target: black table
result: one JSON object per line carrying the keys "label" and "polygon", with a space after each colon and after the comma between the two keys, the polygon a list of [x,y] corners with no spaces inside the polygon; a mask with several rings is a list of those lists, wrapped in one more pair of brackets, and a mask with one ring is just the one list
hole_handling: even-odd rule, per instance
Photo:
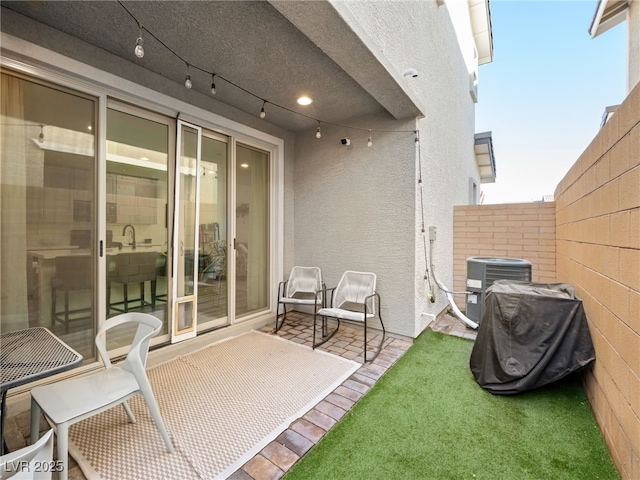
{"label": "black table", "polygon": [[0,450],[1,455],[8,451],[4,442],[4,424],[6,413],[6,396],[9,389],[41,379],[79,366],[83,360],[82,356],[63,342],[46,328],[42,327],[36,327],[23,330],[0,334],[0,380],[1,402],[0,436],[2,443]]}

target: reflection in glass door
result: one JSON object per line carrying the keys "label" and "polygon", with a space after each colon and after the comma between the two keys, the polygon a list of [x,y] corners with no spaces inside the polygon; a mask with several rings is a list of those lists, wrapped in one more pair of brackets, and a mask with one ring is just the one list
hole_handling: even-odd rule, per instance
{"label": "reflection in glass door", "polygon": [[199,226],[198,209],[201,161],[201,131],[200,127],[178,121],[178,131],[176,144],[175,193],[173,239],[173,327],[171,333],[171,342],[177,342],[196,336],[196,303],[198,284],[198,271],[202,258],[199,251]]}
{"label": "reflection in glass door", "polygon": [[211,133],[205,133],[202,138],[202,153],[200,173],[199,220],[199,248],[197,312],[197,329],[201,331],[225,325],[228,321],[227,300],[227,230],[227,168],[228,152],[226,138],[217,136]]}
{"label": "reflection in glass door", "polygon": [[269,228],[270,222],[269,213],[270,209],[269,200],[269,153],[241,144],[236,144],[236,181],[235,190],[236,226],[235,244],[236,250],[236,317],[250,314],[268,308],[269,276]]}
{"label": "reflection in glass door", "polygon": [[[170,119],[128,106],[112,102],[107,110],[106,165],[106,243],[105,247],[106,267],[106,312],[108,317],[131,311],[140,311],[151,314],[163,320],[163,334],[168,333],[167,296],[168,289],[167,234],[166,207],[168,199],[168,166],[171,136]],[[134,327],[121,327],[117,334],[107,337],[107,347],[111,350],[130,344],[129,334],[134,332]]]}
{"label": "reflection in glass door", "polygon": [[33,327],[46,327],[83,355],[86,361],[92,362],[96,321],[96,267],[97,263],[96,234],[96,122],[97,100],[89,96],[12,72],[3,70],[1,75],[0,136],[0,329],[3,333]]}

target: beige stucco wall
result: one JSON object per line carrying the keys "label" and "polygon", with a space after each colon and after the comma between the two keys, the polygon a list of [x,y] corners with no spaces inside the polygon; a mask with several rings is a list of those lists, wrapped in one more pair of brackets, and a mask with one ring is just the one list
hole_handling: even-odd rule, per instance
{"label": "beige stucco wall", "polygon": [[557,275],[559,280],[574,285],[583,302],[596,352],[594,369],[586,374],[585,389],[618,470],[624,479],[640,479],[640,85],[637,85],[556,188],[557,222]]}
{"label": "beige stucco wall", "polygon": [[[456,206],[454,212],[454,291],[466,291],[467,258],[473,256],[526,259],[532,264],[532,282],[551,283],[556,282],[556,221],[555,212],[556,206],[553,201],[543,203],[529,203]],[[465,310],[465,297],[457,294],[456,302],[461,309]]]}

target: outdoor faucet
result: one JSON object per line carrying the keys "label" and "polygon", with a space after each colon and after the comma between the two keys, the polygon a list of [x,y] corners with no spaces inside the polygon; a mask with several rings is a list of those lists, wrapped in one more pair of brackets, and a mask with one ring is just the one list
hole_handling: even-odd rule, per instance
{"label": "outdoor faucet", "polygon": [[136,248],[135,232],[135,228],[131,224],[127,224],[123,229],[122,235],[125,236],[127,228],[130,227],[131,233],[130,239],[131,239],[130,243],[129,243],[134,251]]}

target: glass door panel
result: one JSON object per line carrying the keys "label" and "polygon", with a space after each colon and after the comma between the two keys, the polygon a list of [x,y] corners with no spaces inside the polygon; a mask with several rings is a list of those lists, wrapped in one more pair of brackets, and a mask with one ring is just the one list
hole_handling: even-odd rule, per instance
{"label": "glass door panel", "polygon": [[199,245],[200,259],[198,271],[197,324],[200,331],[228,324],[227,293],[227,204],[227,172],[228,152],[226,139],[213,138],[205,134],[202,139],[202,155],[200,173],[199,219]]}
{"label": "glass door panel", "polygon": [[235,190],[236,226],[235,244],[236,250],[236,316],[240,317],[267,308],[269,303],[268,295],[269,289],[269,227],[270,223],[269,214],[270,209],[269,200],[269,153],[240,144],[236,145],[236,186]]}
{"label": "glass door panel", "polygon": [[89,363],[94,357],[94,339],[96,324],[96,272],[97,268],[96,229],[96,124],[97,100],[91,97],[3,70],[1,75],[0,136],[0,331],[5,332],[40,326],[48,328],[81,354]]}
{"label": "glass door panel", "polygon": [[178,132],[176,145],[175,192],[173,254],[173,290],[174,294],[173,325],[170,341],[175,342],[194,337],[196,333],[196,303],[198,283],[198,270],[205,257],[199,251],[199,227],[198,208],[200,179],[201,131],[199,127],[178,121]]}
{"label": "glass door panel", "polygon": [[[129,107],[113,104],[107,111],[106,172],[106,307],[107,317],[130,311],[140,311],[152,314],[164,321],[162,333],[167,335],[168,329],[167,299],[168,285],[167,239],[168,235],[166,212],[168,197],[168,170],[170,135],[170,120]],[[130,343],[130,338],[125,333],[109,335],[106,346],[111,350]]]}

